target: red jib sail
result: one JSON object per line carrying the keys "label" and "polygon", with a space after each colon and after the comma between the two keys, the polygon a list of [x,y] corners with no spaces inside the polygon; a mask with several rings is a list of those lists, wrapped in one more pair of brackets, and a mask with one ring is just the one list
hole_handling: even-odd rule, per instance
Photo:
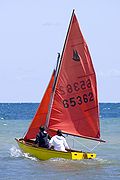
{"label": "red jib sail", "polygon": [[54,91],[54,95],[53,100],[50,116],[48,128],[51,130],[58,131],[56,130],[60,129],[65,133],[73,135],[96,140],[100,140],[100,133],[99,118],[98,105],[97,92],[96,77],[92,62],[88,48],[80,29],[75,13],[73,11],[64,47],[59,67],[57,79],[56,84]]}
{"label": "red jib sail", "polygon": [[45,124],[46,118],[48,111],[50,100],[50,98],[52,90],[54,80],[55,70],[52,75],[51,79],[49,83],[45,93],[40,104],[36,113],[26,134],[24,138],[25,140],[29,139],[33,139],[36,138],[37,132],[38,134],[39,128],[40,126]]}

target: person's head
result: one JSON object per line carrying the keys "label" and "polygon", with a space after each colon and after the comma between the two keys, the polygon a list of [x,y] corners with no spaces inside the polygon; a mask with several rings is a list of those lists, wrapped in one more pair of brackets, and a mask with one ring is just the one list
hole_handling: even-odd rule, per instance
{"label": "person's head", "polygon": [[45,127],[44,126],[40,126],[40,128],[39,128],[42,133],[45,129]]}
{"label": "person's head", "polygon": [[62,131],[61,130],[57,130],[57,134],[58,136],[62,136]]}

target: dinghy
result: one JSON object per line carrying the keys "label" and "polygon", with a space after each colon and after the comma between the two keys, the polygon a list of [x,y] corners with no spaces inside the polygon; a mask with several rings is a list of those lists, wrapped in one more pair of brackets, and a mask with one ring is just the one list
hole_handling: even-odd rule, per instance
{"label": "dinghy", "polygon": [[19,146],[24,152],[29,154],[39,159],[43,160],[47,160],[51,158],[62,158],[76,160],[87,159],[91,159],[96,158],[96,153],[90,152],[84,152],[68,148],[66,152],[59,151],[55,151],[54,149],[49,149],[36,146],[34,142],[40,126],[43,125],[46,127],[46,131],[51,135],[54,135],[58,129],[61,129],[63,133],[69,135],[96,141],[101,142],[106,142],[100,138],[100,132],[99,111],[97,91],[96,76],[91,57],[85,40],[80,29],[74,10],[73,10],[69,26],[61,56],[59,53],[57,61],[56,69],[54,70],[47,88],[36,113],[29,127],[27,132],[24,137],[16,140]]}

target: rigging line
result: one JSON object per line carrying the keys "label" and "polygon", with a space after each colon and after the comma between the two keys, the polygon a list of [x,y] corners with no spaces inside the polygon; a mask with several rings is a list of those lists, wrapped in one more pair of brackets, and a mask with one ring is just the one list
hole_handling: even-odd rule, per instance
{"label": "rigging line", "polygon": [[96,146],[95,146],[89,151],[92,151],[102,142],[98,142]]}
{"label": "rigging line", "polygon": [[86,146],[78,141],[79,140],[73,139],[73,138],[69,136],[72,140],[77,142],[90,151],[90,149]]}
{"label": "rigging line", "polygon": [[71,139],[77,142],[90,151],[90,152],[94,150],[101,142],[98,142],[97,145],[96,145],[91,149],[82,143],[81,143],[77,140],[72,138],[72,137],[69,136]]}

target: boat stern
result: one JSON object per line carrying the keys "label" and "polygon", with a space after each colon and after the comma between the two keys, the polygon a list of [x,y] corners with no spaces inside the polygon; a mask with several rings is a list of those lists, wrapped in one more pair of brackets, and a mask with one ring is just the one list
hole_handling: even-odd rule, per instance
{"label": "boat stern", "polygon": [[95,153],[85,152],[71,152],[72,156],[72,160],[77,160],[88,159],[92,159],[96,158],[96,154]]}

